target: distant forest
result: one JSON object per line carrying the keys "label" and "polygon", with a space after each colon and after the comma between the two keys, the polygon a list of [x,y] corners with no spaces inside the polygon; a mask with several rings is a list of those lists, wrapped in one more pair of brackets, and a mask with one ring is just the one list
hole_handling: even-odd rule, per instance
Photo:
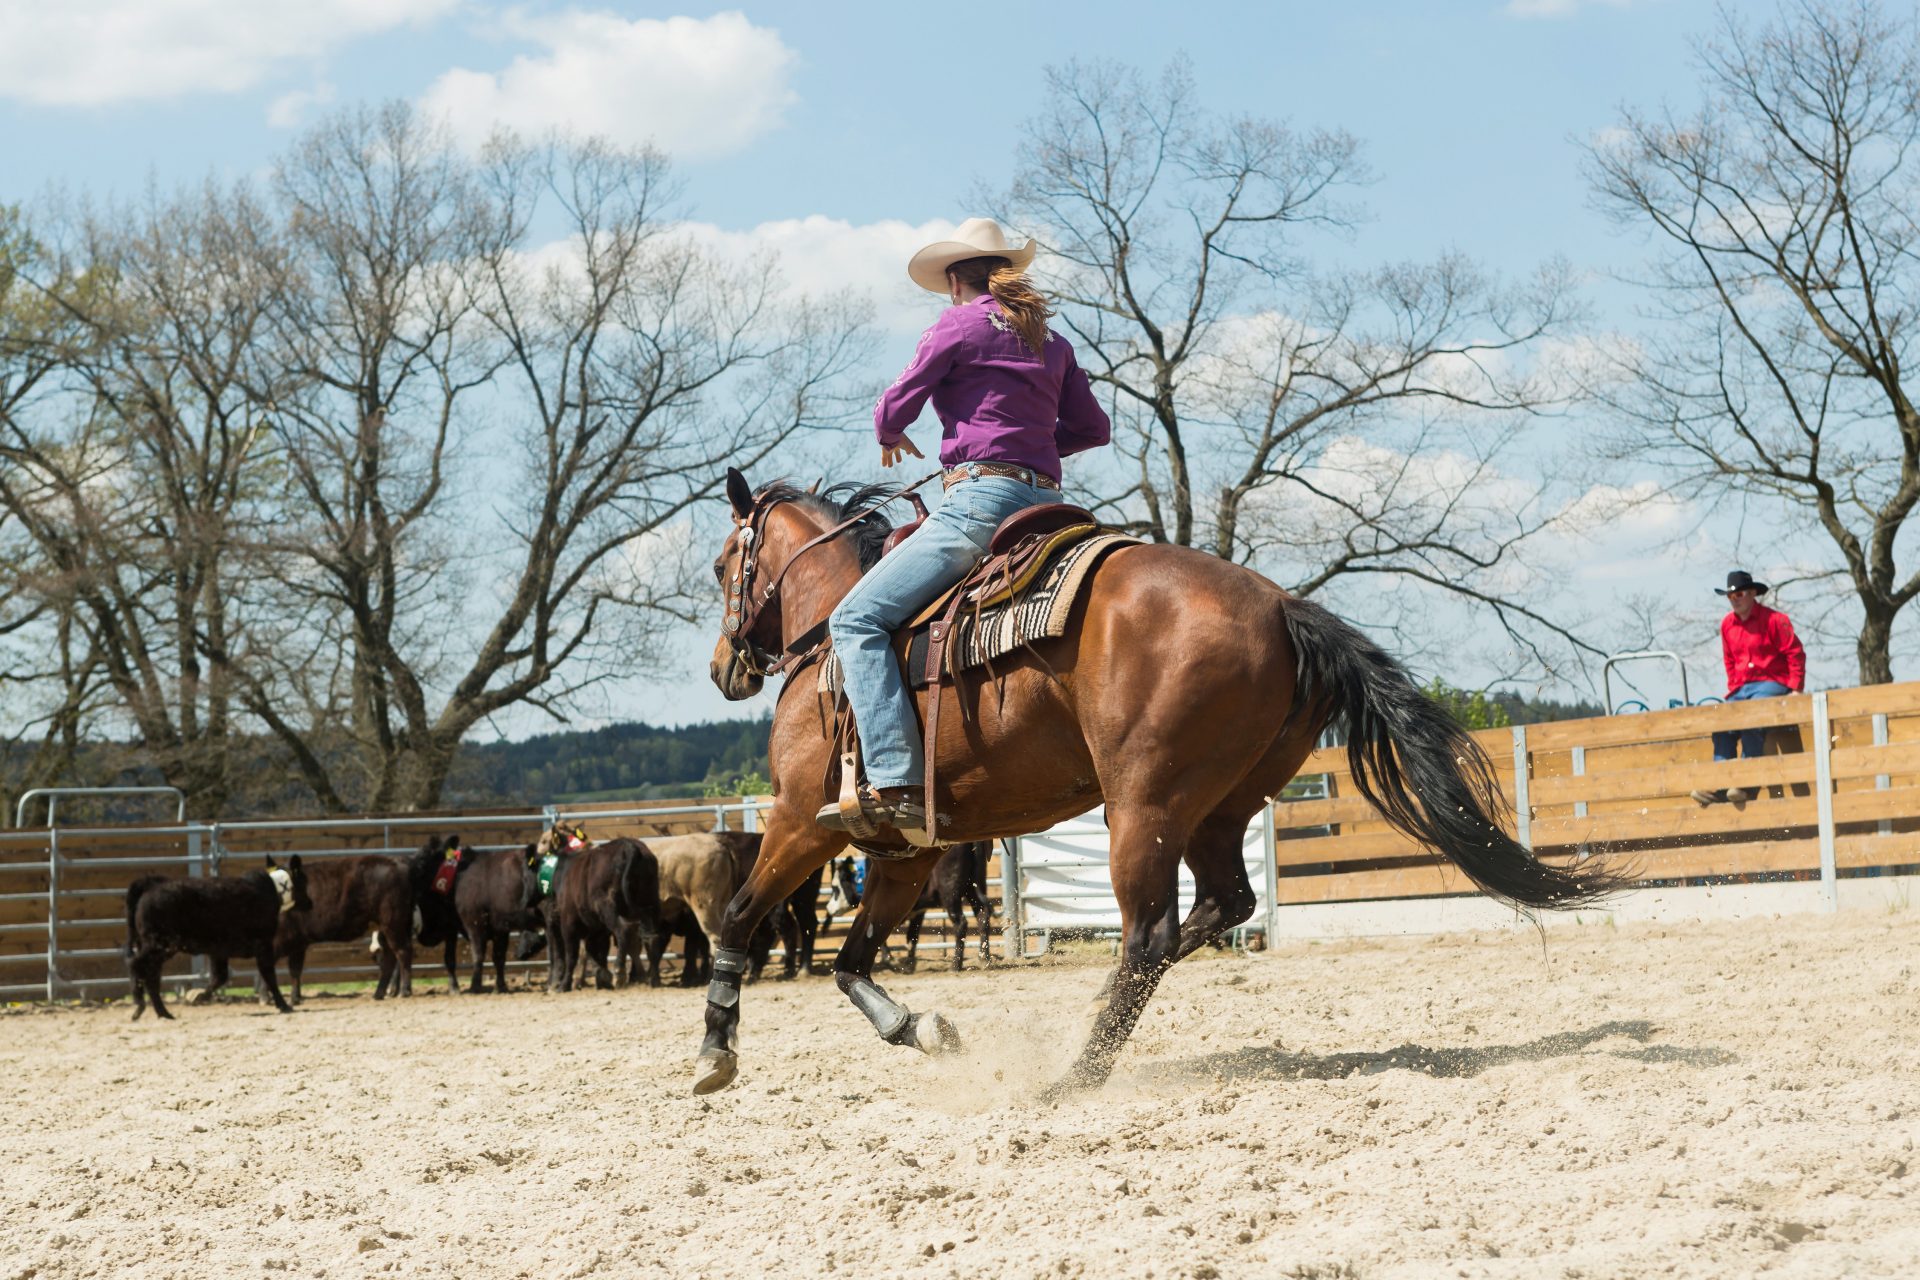
{"label": "distant forest", "polygon": [[445,802],[451,808],[588,799],[650,799],[734,792],[740,779],[764,779],[767,775],[768,718],[697,723],[672,729],[630,722],[591,730],[555,732],[513,742],[463,743],[450,775]]}
{"label": "distant forest", "polygon": [[[517,742],[461,743],[439,806],[448,809],[498,808],[580,800],[677,798],[762,791],[766,786],[768,718],[664,727],[638,723],[545,734]],[[193,817],[227,819],[318,816],[322,811],[274,742],[255,734],[237,741],[248,763],[234,772],[243,782],[216,808],[192,808]],[[59,785],[113,786],[166,784],[169,780],[133,742],[107,741],[79,744],[72,773],[58,779]],[[60,805],[62,821],[142,821],[172,810],[150,799],[72,799]],[[0,795],[10,818],[14,800],[27,785],[44,785],[24,778],[28,753],[0,742]]]}
{"label": "distant forest", "polygon": [[[549,733],[517,742],[463,744],[451,778],[447,797],[450,808],[559,800],[675,797],[734,791],[738,779],[767,777],[768,719],[706,722],[671,729],[639,723],[619,724],[589,731]],[[1602,715],[1598,704],[1531,699],[1504,690],[1482,695],[1494,725],[1531,723]]]}

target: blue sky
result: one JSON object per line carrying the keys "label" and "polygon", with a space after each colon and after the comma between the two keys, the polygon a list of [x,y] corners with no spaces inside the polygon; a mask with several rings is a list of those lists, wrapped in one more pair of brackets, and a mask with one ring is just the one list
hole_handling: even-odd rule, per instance
{"label": "blue sky", "polygon": [[[521,58],[557,62],[579,50],[549,43],[572,14],[643,24],[688,16],[708,29],[685,42],[635,40],[633,49],[698,53],[697,40],[724,45],[717,18],[730,11],[787,56],[772,72],[739,50],[730,52],[749,96],[776,77],[787,92],[744,139],[686,145],[705,131],[697,118],[667,125],[697,216],[732,229],[813,214],[859,223],[950,218],[973,180],[999,178],[1023,119],[1038,106],[1041,68],[1073,58],[1107,57],[1154,68],[1176,49],[1191,57],[1205,100],[1217,109],[1343,127],[1363,138],[1382,180],[1368,193],[1374,216],[1362,242],[1374,257],[1425,256],[1452,245],[1487,259],[1530,261],[1554,252],[1592,263],[1619,261],[1624,249],[1586,208],[1571,139],[1608,125],[1619,102],[1692,97],[1685,40],[1712,24],[1712,6],[1697,0],[1477,0],[1418,3],[1026,6],[995,11],[1018,19],[973,39],[956,40],[945,8],[891,4],[769,3],[728,11],[633,4],[509,6],[451,0],[316,0],[287,8],[322,12],[307,25],[257,18],[223,50],[205,48],[211,33],[160,20],[170,8],[208,14],[283,8],[234,0],[0,0],[0,129],[7,140],[0,199],[27,200],[55,181],[100,192],[260,169],[323,101],[424,97],[452,71],[496,75]],[[649,68],[606,58],[573,81],[581,103],[614,101]],[[232,69],[228,88],[190,66],[171,76],[166,66],[189,40]],[[715,97],[735,96],[724,65],[711,68]],[[122,37],[132,45],[118,58],[96,46]],[[682,104],[697,117],[703,99],[689,94]],[[640,92],[628,101],[674,110]],[[74,15],[71,24],[46,20],[49,10]],[[663,132],[630,118],[636,135]]]}
{"label": "blue sky", "polygon": [[[842,284],[874,293],[887,329],[881,363],[888,377],[939,304],[904,283],[904,256],[928,224],[961,219],[967,190],[1004,181],[1023,121],[1041,105],[1043,67],[1070,59],[1113,58],[1153,70],[1177,50],[1190,57],[1203,102],[1213,110],[1344,128],[1363,139],[1378,180],[1363,196],[1373,216],[1344,251],[1363,263],[1426,258],[1456,248],[1509,275],[1561,254],[1589,276],[1588,295],[1603,326],[1629,325],[1631,297],[1604,276],[1631,267],[1643,250],[1588,208],[1576,141],[1610,125],[1620,105],[1695,100],[1688,42],[1716,22],[1706,0],[1429,0],[1425,3],[1057,4],[979,9],[875,3],[760,3],[729,10],[629,4],[496,4],[473,0],[60,0],[0,0],[0,202],[30,202],[55,185],[102,195],[259,172],[318,111],[351,101],[403,98],[446,107],[475,130],[495,117],[530,129],[556,123],[663,142],[686,182],[689,215],[719,235],[775,244],[792,257],[802,285]],[[610,716],[675,721],[732,713],[692,667],[681,682],[624,690]],[[1642,576],[1623,543],[1589,557],[1597,581]],[[1698,591],[1721,571],[1716,556]],[[689,644],[704,660],[705,634]]]}

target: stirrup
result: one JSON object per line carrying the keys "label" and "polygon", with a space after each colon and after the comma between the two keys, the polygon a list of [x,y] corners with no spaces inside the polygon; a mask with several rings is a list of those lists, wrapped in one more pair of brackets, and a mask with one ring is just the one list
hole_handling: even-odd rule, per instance
{"label": "stirrup", "polygon": [[893,827],[915,847],[931,847],[925,805],[909,803],[888,804],[881,801],[873,789],[865,784],[858,784],[854,794],[858,810],[849,813],[851,806],[844,801],[830,803],[822,807],[815,815],[816,824],[829,829],[847,831],[857,837],[871,837],[882,827]]}

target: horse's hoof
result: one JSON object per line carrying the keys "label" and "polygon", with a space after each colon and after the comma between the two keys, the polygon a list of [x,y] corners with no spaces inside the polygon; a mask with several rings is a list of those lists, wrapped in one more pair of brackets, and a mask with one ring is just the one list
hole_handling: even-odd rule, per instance
{"label": "horse's hoof", "polygon": [[738,1068],[737,1054],[727,1050],[706,1050],[701,1053],[696,1063],[696,1075],[692,1092],[697,1096],[716,1092],[729,1086],[736,1079]]}
{"label": "horse's hoof", "polygon": [[953,1023],[943,1015],[937,1012],[914,1014],[910,1033],[909,1042],[926,1054],[937,1057],[957,1053],[961,1047],[961,1039]]}

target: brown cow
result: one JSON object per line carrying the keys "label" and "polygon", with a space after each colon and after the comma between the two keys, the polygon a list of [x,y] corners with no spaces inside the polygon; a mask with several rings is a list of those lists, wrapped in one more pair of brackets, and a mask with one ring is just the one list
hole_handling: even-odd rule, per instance
{"label": "brown cow", "polygon": [[[722,914],[740,882],[735,853],[742,846],[758,847],[760,835],[739,832],[714,832],[649,838],[646,843],[658,861],[661,919],[671,921],[645,950],[648,958],[648,985],[658,987],[660,962],[669,935],[667,929],[691,938],[688,928],[701,931],[701,945],[718,928]],[[694,982],[692,965],[703,946],[690,942],[682,972],[682,985]]]}
{"label": "brown cow", "polygon": [[657,860],[646,844],[627,838],[618,838],[561,857],[553,875],[550,900],[545,911],[550,962],[548,991],[567,991],[573,989],[573,972],[582,947],[595,964],[595,986],[604,990],[614,984],[607,962],[610,944],[632,930],[643,944],[651,944],[660,929],[659,871]]}
{"label": "brown cow", "polygon": [[[780,908],[758,924],[748,946],[748,982],[757,981],[766,967],[776,935],[782,940],[784,956],[782,978],[789,979],[809,971],[819,921],[817,903],[823,872],[808,877]],[[681,900],[667,897],[664,886],[660,936],[647,948],[650,985],[658,985],[659,962],[670,937],[683,936],[686,940],[679,986],[698,986],[710,978],[711,947],[699,917]],[[745,881],[758,855],[762,837],[759,833],[721,832],[672,839],[691,842],[684,848],[722,851],[733,863],[735,886]],[[648,842],[656,849],[669,842],[663,839]]]}
{"label": "brown cow", "polygon": [[[373,932],[380,976],[374,999],[383,999],[390,989],[397,995],[411,996],[414,900],[406,865],[391,857],[365,855],[309,864],[305,873],[311,906],[281,914],[274,944],[276,956],[288,962],[292,1003],[303,1002],[302,981],[306,953],[313,944],[355,941]],[[211,979],[203,996],[216,994],[229,980],[229,964],[226,956],[215,956],[211,965]]]}
{"label": "brown cow", "polygon": [[496,993],[507,992],[505,968],[508,937],[515,930],[543,930],[540,906],[543,895],[534,869],[540,859],[533,844],[524,848],[468,853],[458,874],[453,894],[453,908],[473,954],[474,969],[468,990],[474,994],[482,991],[486,951],[491,944]]}

